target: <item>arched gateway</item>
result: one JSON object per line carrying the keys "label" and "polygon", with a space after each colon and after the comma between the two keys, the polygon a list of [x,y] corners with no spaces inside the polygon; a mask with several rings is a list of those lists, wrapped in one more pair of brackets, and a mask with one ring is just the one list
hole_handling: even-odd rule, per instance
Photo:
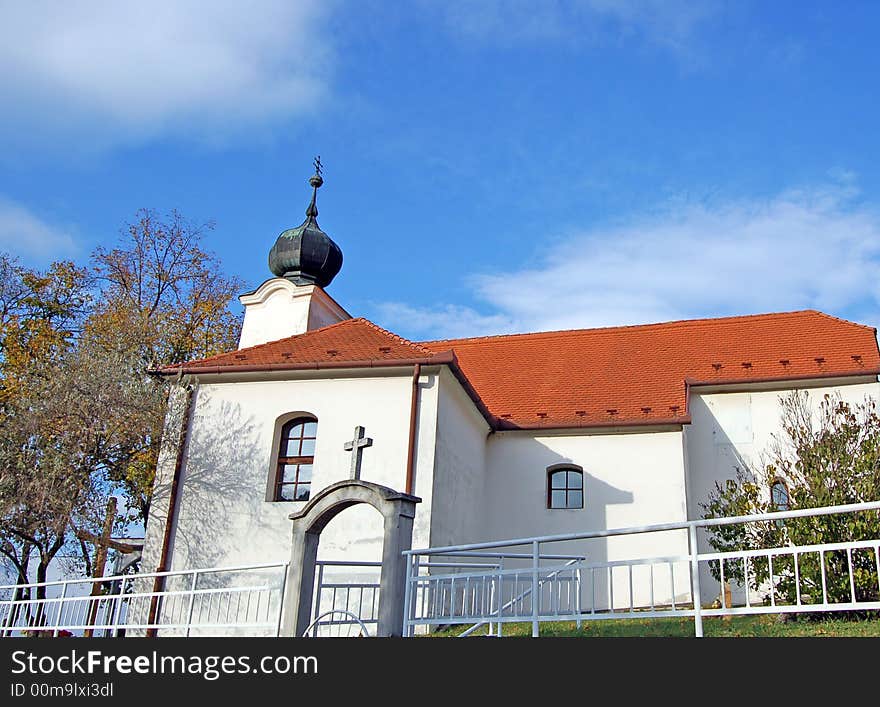
{"label": "arched gateway", "polygon": [[402,636],[406,560],[401,552],[411,549],[415,505],[422,499],[377,484],[353,478],[333,484],[323,489],[300,511],[289,516],[293,523],[293,540],[286,586],[283,632],[285,636],[301,636],[310,623],[318,546],[321,532],[336,515],[351,506],[363,503],[371,505],[382,514],[384,521],[384,537],[380,581],[377,636]]}

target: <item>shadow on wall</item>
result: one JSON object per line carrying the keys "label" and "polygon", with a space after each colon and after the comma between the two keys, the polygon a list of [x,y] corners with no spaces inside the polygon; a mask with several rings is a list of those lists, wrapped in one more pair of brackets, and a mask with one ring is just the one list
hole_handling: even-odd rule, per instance
{"label": "shadow on wall", "polygon": [[[692,414],[695,420],[702,418],[708,420],[712,430],[712,443],[711,460],[697,458],[697,463],[710,464],[711,469],[689,467],[689,493],[694,496],[688,499],[689,518],[696,520],[704,517],[705,511],[700,504],[707,503],[716,482],[723,483],[727,480],[736,480],[738,473],[742,472],[757,481],[755,472],[760,466],[759,462],[744,455],[741,448],[752,449],[754,442],[750,416],[735,421],[734,427],[737,431],[736,438],[731,436],[711,406],[699,396],[693,396],[691,403]],[[705,605],[720,598],[722,590],[720,582],[712,576],[707,563],[700,563],[700,581],[702,600]],[[699,528],[697,534],[699,551],[704,554],[717,551],[709,541],[709,535],[705,528]],[[746,591],[742,584],[731,581],[731,599],[735,605],[744,604]],[[751,592],[751,600],[757,602],[762,599],[759,593]],[[692,456],[689,443],[688,455]]]}
{"label": "shadow on wall", "polygon": [[[286,512],[279,515],[283,522],[273,524],[264,509],[265,489],[269,450],[258,444],[254,419],[241,413],[239,406],[224,402],[213,404],[203,388],[196,391],[193,425],[181,480],[182,488],[175,531],[171,547],[172,568],[193,568],[255,563],[265,561],[286,560],[289,554],[290,530]],[[254,545],[267,537],[277,537],[277,547],[267,550]]]}
{"label": "shadow on wall", "polygon": [[[484,532],[484,539],[491,541],[509,538],[574,533],[609,529],[610,507],[633,504],[634,496],[631,491],[614,485],[592,473],[589,457],[575,458],[565,455],[536,439],[519,437],[510,443],[514,446],[506,452],[519,468],[528,459],[529,471],[514,473],[497,470],[487,486],[488,492],[496,498],[487,497],[488,502],[496,504],[490,511],[493,519]],[[623,553],[630,557],[638,557],[641,553],[629,552],[626,542],[620,539],[595,538],[545,544],[541,549],[542,554],[563,555],[586,557],[589,564],[603,565],[611,559],[619,559]],[[583,509],[551,509],[547,507],[547,469],[556,465],[569,465],[583,470]],[[590,607],[594,596],[598,608],[607,606],[613,593],[609,585],[608,570],[586,571],[582,591],[583,601]],[[557,566],[564,561],[547,559],[541,564]],[[520,546],[510,550],[517,552],[530,552],[530,547]],[[616,556],[611,556],[610,549],[615,550]]]}
{"label": "shadow on wall", "polygon": [[[560,464],[572,464],[583,467],[584,508],[570,510],[548,509],[544,511],[551,519],[550,526],[562,525],[567,526],[550,532],[577,532],[609,529],[609,506],[628,505],[634,502],[633,492],[615,486],[590,473],[588,460],[579,460],[583,463],[579,465],[577,460],[562,456],[542,444],[549,459],[550,455],[555,459],[547,463],[545,467]],[[608,538],[597,538],[566,543],[556,543],[547,550],[552,553],[583,555],[589,565],[603,565],[612,558],[608,546],[616,541]],[[583,578],[582,599],[584,606],[592,606],[594,601],[597,608],[609,607],[615,598],[609,571],[595,570],[585,574]],[[554,517],[559,518],[561,522],[552,522]],[[546,470],[544,474],[546,486]]]}

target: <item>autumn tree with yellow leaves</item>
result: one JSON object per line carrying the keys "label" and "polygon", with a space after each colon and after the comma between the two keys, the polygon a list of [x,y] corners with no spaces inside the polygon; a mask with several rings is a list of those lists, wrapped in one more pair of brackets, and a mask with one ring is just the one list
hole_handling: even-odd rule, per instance
{"label": "autumn tree with yellow leaves", "polygon": [[121,527],[147,518],[168,392],[166,385],[146,373],[149,368],[210,355],[236,347],[241,319],[229,306],[243,285],[223,273],[218,259],[201,245],[213,224],[193,224],[176,212],[164,217],[144,209],[122,231],[114,248],[96,248],[87,266],[58,261],[43,272],[27,268],[11,257],[0,253],[0,556],[14,571],[20,583],[44,580],[49,563],[65,548],[80,554],[80,569],[89,570],[90,542],[101,526],[108,496],[122,494],[128,503],[116,523]]}

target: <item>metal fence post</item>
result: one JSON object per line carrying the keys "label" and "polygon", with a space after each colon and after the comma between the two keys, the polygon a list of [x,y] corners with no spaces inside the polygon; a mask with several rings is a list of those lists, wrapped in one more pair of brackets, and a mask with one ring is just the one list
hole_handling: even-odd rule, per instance
{"label": "metal fence post", "polygon": [[194,611],[194,606],[195,592],[197,584],[199,572],[196,569],[193,573],[191,582],[190,591],[188,611],[187,615],[186,630],[185,636],[190,638],[192,623],[192,619]]}
{"label": "metal fence post", "polygon": [[538,637],[539,635],[539,590],[538,574],[539,568],[539,541],[532,541],[532,637]]}
{"label": "metal fence post", "polygon": [[[283,617],[284,603],[288,570],[288,565],[286,562],[282,568],[282,572],[279,599],[279,604],[276,623],[275,636],[278,637],[281,635],[281,630]],[[236,614],[236,621],[237,619],[237,612]]]}
{"label": "metal fence post", "polygon": [[499,563],[498,592],[498,612],[497,635],[499,638],[503,637],[503,624],[501,620],[503,615],[504,579],[504,558],[502,557]]}
{"label": "metal fence post", "polygon": [[124,600],[126,578],[124,576],[121,581],[119,593],[114,614],[113,627],[113,636],[118,638],[120,629],[119,626],[120,617]]}
{"label": "metal fence post", "polygon": [[403,633],[405,637],[412,637],[412,623],[411,625],[412,613],[411,609],[412,601],[412,580],[413,556],[404,553],[406,561],[406,570],[405,574],[406,578],[404,601],[404,620]]}
{"label": "metal fence post", "polygon": [[64,608],[64,602],[66,595],[68,584],[69,583],[65,582],[62,585],[62,591],[59,600],[57,617],[56,615],[55,625],[53,633],[53,637],[57,637],[59,634],[63,608]]}
{"label": "metal fence post", "polygon": [[[701,608],[701,599],[697,541],[696,524],[692,522],[688,525],[690,552],[691,576],[692,594],[694,613],[695,636],[699,638],[703,637],[703,626]],[[673,584],[672,591],[674,597],[675,589]]]}
{"label": "metal fence post", "polygon": [[[317,619],[317,617],[321,616],[321,598],[323,591],[323,579],[325,566],[323,562],[317,561],[318,573],[315,600],[314,605],[313,620]],[[331,611],[336,609],[335,600],[335,590],[334,593],[333,604],[331,607]],[[317,636],[319,627],[320,626],[315,626]]]}

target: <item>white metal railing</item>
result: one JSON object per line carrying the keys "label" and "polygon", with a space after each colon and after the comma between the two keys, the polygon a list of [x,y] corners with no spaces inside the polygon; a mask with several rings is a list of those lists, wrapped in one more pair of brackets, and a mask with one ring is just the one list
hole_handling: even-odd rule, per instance
{"label": "white metal railing", "polygon": [[[312,636],[335,637],[362,635],[371,627],[374,632],[378,626],[378,605],[379,599],[381,562],[326,560],[317,560],[316,565],[316,578],[313,602],[312,622],[306,632]],[[460,562],[446,562],[427,563],[425,569],[452,571],[472,569],[498,569],[498,563]]]}
{"label": "white metal railing", "polygon": [[[583,621],[606,619],[665,617],[693,617],[696,636],[703,636],[702,617],[740,614],[826,612],[880,609],[880,538],[724,552],[700,552],[697,531],[720,526],[864,512],[880,510],[880,501],[724,518],[707,519],[412,550],[404,552],[408,564],[404,614],[404,635],[413,636],[417,626],[479,625],[494,624],[499,636],[505,623],[531,622],[533,636],[538,636],[541,622],[566,620]],[[632,537],[663,533],[662,547],[674,549],[669,554],[612,561],[589,561],[589,550],[576,555],[547,555],[544,548],[582,546],[602,539]],[[507,563],[491,569],[439,574],[425,570],[425,565],[446,559],[479,556],[505,557]],[[718,606],[704,607],[705,592],[701,590],[701,575],[718,583]],[[738,602],[726,601],[725,582],[737,584],[743,599]],[[877,590],[857,592],[857,578],[862,587],[867,576]],[[764,602],[752,591],[758,575]],[[511,553],[510,548],[528,548],[528,552]]]}
{"label": "white metal railing", "polygon": [[[279,635],[287,563],[276,563],[65,580],[19,585],[0,586],[0,636],[29,635],[69,635],[118,636],[155,632],[161,635]],[[154,591],[156,578],[163,578],[164,588],[160,591]]]}
{"label": "white metal railing", "polygon": [[379,577],[382,562],[318,560],[316,564],[316,578],[312,617],[313,621],[307,632],[314,636],[330,636],[341,637],[351,635],[360,635],[366,631],[368,626],[376,627],[378,623]]}
{"label": "white metal railing", "polygon": [[[418,556],[410,567],[405,602],[419,607],[417,612],[425,620],[418,622],[428,626],[474,624],[460,635],[466,636],[487,625],[489,635],[502,635],[502,624],[508,620],[507,615],[520,613],[533,596],[549,601],[553,611],[558,611],[565,602],[572,602],[580,613],[580,575],[577,568],[586,560],[581,555],[537,553],[536,559],[532,554],[505,550],[494,552],[466,549],[443,554],[448,558],[461,558],[455,562],[434,559],[423,562]],[[560,562],[566,563],[542,569],[540,562]],[[525,568],[514,565],[532,559],[536,560]],[[489,563],[473,562],[485,558]]]}
{"label": "white metal railing", "polygon": [[[551,596],[555,596],[558,609],[563,586],[565,586],[567,596],[574,596],[576,615],[581,613],[580,602],[581,598],[580,573],[578,569],[585,558],[577,558],[569,561],[559,569],[539,576],[538,585],[539,596],[543,588],[547,583],[551,583]],[[529,586],[517,594],[513,592],[514,596],[502,604],[504,600],[504,586],[505,576],[502,563],[498,568],[497,582],[492,580],[492,591],[497,597],[496,603],[497,609],[491,612],[493,617],[499,617],[516,605],[532,595],[532,587]],[[476,623],[458,636],[466,638],[484,625],[489,625],[489,635],[502,636],[502,630],[503,623],[499,621],[493,623],[491,619]],[[581,629],[581,621],[579,617],[576,621],[577,628]],[[560,580],[567,580],[564,585]],[[494,630],[498,633],[493,633],[493,624]]]}

